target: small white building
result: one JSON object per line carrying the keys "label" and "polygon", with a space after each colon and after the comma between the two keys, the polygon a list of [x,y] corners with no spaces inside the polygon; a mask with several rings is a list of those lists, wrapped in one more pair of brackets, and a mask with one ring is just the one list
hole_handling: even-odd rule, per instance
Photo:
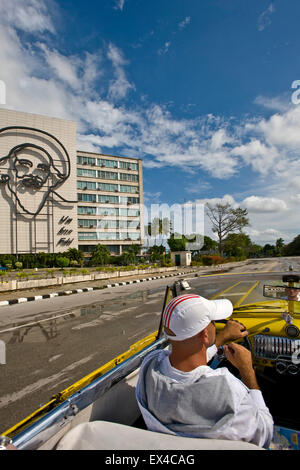
{"label": "small white building", "polygon": [[171,262],[175,264],[177,266],[190,266],[191,264],[192,257],[191,256],[191,252],[189,251],[177,251],[175,252],[171,252]]}

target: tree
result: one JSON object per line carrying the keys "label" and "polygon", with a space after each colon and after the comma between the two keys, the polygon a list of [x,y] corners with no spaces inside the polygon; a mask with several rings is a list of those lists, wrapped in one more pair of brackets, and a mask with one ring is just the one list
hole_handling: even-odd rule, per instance
{"label": "tree", "polygon": [[165,251],[165,247],[163,245],[157,246],[159,245],[155,245],[151,247],[149,251],[150,253],[150,261],[153,262],[157,261],[161,261],[164,255]]}
{"label": "tree", "polygon": [[300,235],[297,235],[290,243],[284,246],[283,251],[284,255],[287,256],[299,256],[300,254]]}
{"label": "tree", "polygon": [[277,256],[281,256],[282,255],[282,251],[284,246],[284,240],[281,238],[280,238],[276,240],[276,248]]}
{"label": "tree", "polygon": [[104,265],[109,263],[110,257],[110,253],[107,247],[103,245],[99,244],[97,244],[93,249],[92,253],[91,262],[90,260],[91,265]]}
{"label": "tree", "polygon": [[206,252],[208,252],[215,251],[218,246],[218,243],[214,240],[212,239],[208,236],[204,235],[204,244],[202,248],[201,247],[201,251]]}
{"label": "tree", "polygon": [[265,244],[262,251],[263,251],[264,256],[268,257],[272,257],[276,256],[276,247],[273,245],[269,244]]}
{"label": "tree", "polygon": [[207,204],[207,214],[212,224],[212,231],[217,234],[218,240],[219,252],[222,257],[223,253],[223,246],[224,240],[228,235],[229,233],[237,231],[237,230],[241,232],[242,228],[249,225],[249,220],[247,217],[248,213],[247,209],[238,208],[236,209],[232,208],[229,203],[223,204],[218,203],[214,206],[208,203]]}
{"label": "tree", "polygon": [[261,245],[251,243],[251,247],[250,245],[249,250],[248,256],[251,258],[257,258],[262,256],[262,251],[263,249]]}
{"label": "tree", "polygon": [[249,252],[251,245],[251,240],[249,236],[243,233],[229,233],[224,242],[224,251],[227,256],[232,256],[238,258],[248,257]]}
{"label": "tree", "polygon": [[75,261],[80,265],[82,266],[83,264],[84,256],[82,251],[75,248],[70,248],[63,254],[71,261]]}
{"label": "tree", "polygon": [[176,251],[185,251],[186,247],[186,243],[187,244],[189,240],[183,235],[181,235],[177,233],[173,234],[172,233],[170,237],[167,241],[171,251],[173,252]]}

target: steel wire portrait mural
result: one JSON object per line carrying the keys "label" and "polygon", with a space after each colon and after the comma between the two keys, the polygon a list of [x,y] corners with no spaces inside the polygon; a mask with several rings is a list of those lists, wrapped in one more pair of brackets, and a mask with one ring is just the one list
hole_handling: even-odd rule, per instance
{"label": "steel wire portrait mural", "polygon": [[[53,135],[45,131],[31,127],[19,126],[12,126],[0,128],[0,143],[7,143],[1,139],[7,138],[9,142],[16,141],[5,155],[0,156],[0,191],[2,187],[2,196],[8,201],[12,211],[11,216],[18,220],[36,221],[41,219],[43,215],[49,215],[49,204],[52,204],[52,215],[53,213],[53,205],[66,207],[76,204],[77,200],[68,200],[60,194],[60,189],[70,176],[71,168],[70,157],[68,151],[60,140]],[[51,241],[54,243],[54,234]]]}
{"label": "steel wire portrait mural", "polygon": [[[54,136],[47,132],[35,128],[15,126],[0,128],[0,137],[11,134],[17,131],[26,137],[26,133],[33,139],[37,139],[40,143],[26,142],[17,145],[10,149],[7,155],[0,157],[0,184],[6,186],[12,195],[14,195],[18,206],[25,213],[35,216],[39,214],[49,197],[53,197],[67,203],[76,203],[76,201],[68,201],[56,191],[70,177],[70,157],[64,145]],[[26,204],[26,195],[36,196],[39,191],[40,197],[36,208],[32,209],[32,198],[30,198],[29,204]],[[47,146],[53,149],[54,158],[50,151],[43,146],[43,142],[47,142]],[[8,165],[7,172],[3,171],[5,163]]]}

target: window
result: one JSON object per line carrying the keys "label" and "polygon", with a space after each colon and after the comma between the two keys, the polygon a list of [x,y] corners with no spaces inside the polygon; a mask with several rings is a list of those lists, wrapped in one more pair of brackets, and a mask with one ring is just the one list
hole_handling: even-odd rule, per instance
{"label": "window", "polygon": [[139,230],[140,228],[140,221],[138,220],[129,220],[128,222],[127,220],[127,225],[129,229],[134,229]]}
{"label": "window", "polygon": [[97,159],[97,165],[103,167],[114,168],[118,168],[118,162],[115,160],[101,159]]}
{"label": "window", "polygon": [[138,232],[120,232],[120,240],[140,240],[140,233]]}
{"label": "window", "polygon": [[119,240],[119,233],[115,232],[97,232],[97,239],[100,240]]}
{"label": "window", "polygon": [[96,164],[96,159],[91,157],[83,156],[78,156],[77,159],[77,163],[83,165],[88,165],[95,166]]}
{"label": "window", "polygon": [[78,193],[78,201],[81,202],[96,202],[96,195],[94,194],[92,194]]}
{"label": "window", "polygon": [[119,179],[122,181],[138,182],[139,180],[139,179],[138,175],[129,173],[120,173],[119,175]]}
{"label": "window", "polygon": [[109,220],[105,218],[103,219],[98,221],[98,225],[96,225],[100,228],[112,229],[119,228],[119,222],[116,220]]}
{"label": "window", "polygon": [[119,233],[115,232],[78,232],[78,239],[81,240],[119,240]]}
{"label": "window", "polygon": [[78,227],[81,228],[96,228],[97,224],[97,222],[96,220],[82,219],[78,219]]}
{"label": "window", "polygon": [[124,208],[120,208],[120,216],[131,216],[136,217],[140,215],[140,210],[138,209],[132,209]]}
{"label": "window", "polygon": [[109,248],[110,253],[116,254],[120,254],[120,249],[118,245],[107,245],[108,250]]}
{"label": "window", "polygon": [[102,183],[98,183],[98,189],[104,191],[108,191],[112,192],[114,191],[118,191],[118,185],[116,184]]}
{"label": "window", "polygon": [[118,196],[102,195],[98,195],[98,202],[101,203],[112,203],[114,204],[119,202],[119,198]]}
{"label": "window", "polygon": [[119,214],[119,209],[117,208],[108,208],[98,207],[97,210],[97,215],[102,216],[118,216]]}
{"label": "window", "polygon": [[78,181],[77,184],[77,189],[82,190],[96,190],[96,182]]}
{"label": "window", "polygon": [[133,193],[138,193],[139,191],[137,186],[120,185],[120,192]]}
{"label": "window", "polygon": [[95,170],[89,169],[77,168],[77,176],[82,177],[91,177],[96,178],[97,176],[97,171]]}
{"label": "window", "polygon": [[81,215],[96,215],[96,207],[80,206],[78,206],[78,214]]}
{"label": "window", "polygon": [[120,203],[123,204],[131,205],[132,204],[138,204],[139,202],[139,198],[137,197],[128,197],[120,196]]}
{"label": "window", "polygon": [[78,240],[97,240],[97,233],[95,232],[78,232]]}
{"label": "window", "polygon": [[138,164],[129,162],[120,161],[119,164],[119,168],[127,170],[132,170],[137,171],[138,169]]}
{"label": "window", "polygon": [[112,180],[117,180],[118,178],[118,174],[117,172],[99,171],[98,172],[98,178]]}

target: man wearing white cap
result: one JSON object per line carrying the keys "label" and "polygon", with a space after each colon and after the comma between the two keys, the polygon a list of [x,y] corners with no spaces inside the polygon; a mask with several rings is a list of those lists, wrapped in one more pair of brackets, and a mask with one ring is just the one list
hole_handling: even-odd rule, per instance
{"label": "man wearing white cap", "polygon": [[240,323],[229,320],[224,329],[216,336],[214,321],[227,318],[232,314],[233,308],[231,302],[225,299],[211,301],[194,294],[175,297],[166,307],[163,314],[164,331],[171,344],[171,352],[164,350],[155,351],[148,355],[142,364],[137,389],[137,400],[148,429],[153,431],[189,437],[236,440],[249,442],[262,447],[268,447],[271,441],[273,432],[273,420],[265,403],[257,382],[250,352],[242,346],[234,343],[224,346],[226,358],[239,370],[241,381],[237,378],[225,367],[214,370],[206,364],[214,356],[219,346],[249,334]]}

